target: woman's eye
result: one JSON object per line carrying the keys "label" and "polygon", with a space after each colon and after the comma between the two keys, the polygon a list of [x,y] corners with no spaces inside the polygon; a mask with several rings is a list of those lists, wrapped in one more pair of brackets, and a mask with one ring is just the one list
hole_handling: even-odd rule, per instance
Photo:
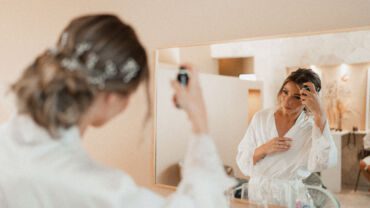
{"label": "woman's eye", "polygon": [[301,99],[300,96],[295,96],[294,95],[295,99],[300,100]]}
{"label": "woman's eye", "polygon": [[286,95],[288,95],[288,92],[285,90],[283,90],[283,93]]}

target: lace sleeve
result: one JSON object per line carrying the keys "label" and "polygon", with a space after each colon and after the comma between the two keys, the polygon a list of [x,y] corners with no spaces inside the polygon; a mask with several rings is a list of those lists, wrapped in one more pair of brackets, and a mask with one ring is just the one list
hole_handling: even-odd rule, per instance
{"label": "lace sleeve", "polygon": [[[117,205],[112,207],[119,207],[140,208],[144,207],[159,208],[225,208],[229,207],[229,202],[227,196],[225,195],[225,191],[235,185],[235,181],[226,175],[221,161],[219,157],[213,140],[207,135],[198,136],[191,139],[185,158],[182,170],[182,180],[174,193],[167,198],[164,198],[153,192],[135,185],[135,183],[129,177],[125,177],[124,183],[122,182],[120,193],[119,202]],[[109,197],[113,197],[118,193],[111,193]]]}
{"label": "lace sleeve", "polygon": [[327,120],[323,132],[317,127],[315,123],[313,124],[312,137],[312,146],[309,154],[308,163],[308,170],[315,172],[323,170],[327,168],[335,166],[337,162],[337,150],[329,129]]}

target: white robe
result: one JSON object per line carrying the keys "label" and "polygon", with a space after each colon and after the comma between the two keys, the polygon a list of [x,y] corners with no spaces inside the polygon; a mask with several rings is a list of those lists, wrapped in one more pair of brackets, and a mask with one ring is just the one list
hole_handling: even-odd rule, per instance
{"label": "white robe", "polygon": [[60,139],[52,139],[45,130],[37,125],[29,116],[17,115],[12,117],[9,121],[0,127],[0,208],[7,208],[91,208],[142,208],[146,207],[155,208],[165,207],[172,208],[181,208],[228,207],[228,201],[224,194],[225,189],[233,185],[234,181],[226,176],[212,139],[205,135],[191,140],[184,162],[183,171],[183,179],[176,192],[169,197],[165,198],[135,184],[131,177],[121,171],[109,169],[98,164],[91,159],[82,147],[79,130],[75,127],[62,131]]}
{"label": "white robe", "polygon": [[274,114],[276,109],[271,108],[256,113],[253,118],[247,130],[245,135],[238,148],[237,163],[243,174],[251,177],[248,186],[248,196],[251,201],[264,202],[275,204],[284,205],[289,207],[294,206],[294,202],[298,189],[301,188],[301,179],[308,176],[312,172],[317,172],[332,166],[336,165],[336,159],[337,151],[329,129],[328,121],[325,125],[323,133],[315,124],[312,117],[308,116],[303,112],[300,114],[295,123],[291,128],[284,136],[292,139],[292,146],[288,151],[267,156],[263,159],[253,165],[253,157],[255,149],[273,138],[278,137],[278,132],[276,127]]}

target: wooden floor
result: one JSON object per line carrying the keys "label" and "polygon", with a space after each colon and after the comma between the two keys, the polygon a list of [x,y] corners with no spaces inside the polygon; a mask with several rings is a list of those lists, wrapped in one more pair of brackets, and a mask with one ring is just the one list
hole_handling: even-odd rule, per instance
{"label": "wooden floor", "polygon": [[341,205],[341,207],[346,208],[369,208],[370,206],[370,192],[364,189],[361,189],[355,192],[354,193],[353,189],[347,189],[344,189],[341,193],[335,194]]}

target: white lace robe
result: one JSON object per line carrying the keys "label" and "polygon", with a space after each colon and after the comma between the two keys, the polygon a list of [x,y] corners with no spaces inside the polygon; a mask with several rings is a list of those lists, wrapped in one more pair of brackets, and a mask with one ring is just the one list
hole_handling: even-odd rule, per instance
{"label": "white lace robe", "polygon": [[288,151],[267,156],[263,159],[253,165],[253,155],[256,148],[267,142],[271,139],[279,135],[276,128],[274,115],[275,109],[272,108],[261,111],[255,114],[247,130],[245,135],[238,148],[237,163],[243,174],[251,177],[248,187],[248,196],[251,201],[264,202],[275,204],[284,205],[289,207],[294,206],[293,202],[298,189],[301,185],[300,180],[308,175],[312,172],[320,171],[329,167],[336,165],[336,159],[337,151],[329,129],[327,121],[323,133],[315,124],[312,117],[307,116],[303,111],[299,116],[296,122],[284,136],[292,139],[292,146]]}
{"label": "white lace robe", "polygon": [[78,129],[74,127],[62,132],[62,138],[58,140],[52,139],[46,131],[38,126],[27,116],[16,115],[8,122],[0,127],[0,208],[86,208],[147,208],[187,208],[228,207],[228,202],[224,194],[225,189],[233,185],[234,181],[226,176],[212,139],[207,136],[202,136],[191,140],[188,151],[185,157],[183,171],[183,178],[176,192],[167,199],[135,184],[131,177],[123,172],[106,168],[94,162],[86,153],[82,147]]}

